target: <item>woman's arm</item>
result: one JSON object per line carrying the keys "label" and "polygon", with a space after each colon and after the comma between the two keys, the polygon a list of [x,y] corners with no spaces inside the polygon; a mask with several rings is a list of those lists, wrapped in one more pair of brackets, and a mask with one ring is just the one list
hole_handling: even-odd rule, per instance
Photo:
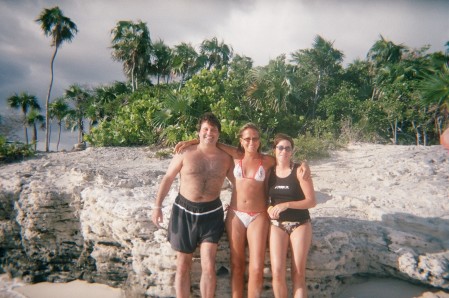
{"label": "woman's arm", "polygon": [[[238,151],[237,147],[229,145],[222,143],[217,143],[217,147],[235,159],[239,159],[243,157],[243,154]],[[176,144],[174,149],[175,153],[179,153],[186,148],[192,145],[195,145],[199,143],[199,139],[194,139],[186,141],[181,141]]]}
{"label": "woman's arm", "polygon": [[217,143],[217,147],[229,155],[234,159],[241,159],[243,156],[243,154],[238,151],[237,148],[237,147],[229,145],[222,143]]}
{"label": "woman's arm", "polygon": [[311,178],[305,179],[302,174],[300,169],[298,166],[296,173],[296,175],[305,196],[305,200],[296,201],[292,201],[278,204],[269,210],[269,213],[272,218],[278,218],[279,214],[289,208],[294,209],[307,209],[312,208],[316,206],[316,201],[314,189],[313,182]]}
{"label": "woman's arm", "polygon": [[181,141],[176,144],[174,150],[175,153],[179,153],[184,149],[192,145],[200,144],[198,139],[193,139],[191,140],[185,141]]}

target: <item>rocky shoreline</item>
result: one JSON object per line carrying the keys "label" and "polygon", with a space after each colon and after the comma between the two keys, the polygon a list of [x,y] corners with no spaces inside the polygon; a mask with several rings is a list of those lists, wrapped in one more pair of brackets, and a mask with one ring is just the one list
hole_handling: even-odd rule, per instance
{"label": "rocky shoreline", "polygon": [[[154,149],[140,147],[136,148],[88,148],[83,151],[40,154],[35,158],[18,163],[0,166],[0,241],[2,245],[1,270],[26,282],[65,282],[79,279],[122,288],[129,297],[174,297],[173,283],[175,268],[175,255],[166,241],[164,229],[157,230],[150,221],[151,207],[159,182],[169,163],[169,159],[159,159]],[[361,276],[370,276],[395,278],[430,287],[430,291],[449,292],[449,152],[440,146],[398,146],[363,144],[352,144],[345,150],[337,151],[328,159],[310,163],[319,206],[311,210],[314,238],[307,267],[307,283],[311,297],[335,297],[346,285]],[[217,297],[229,297],[229,256],[227,239],[223,236],[217,257],[218,284]],[[265,278],[264,297],[272,297],[268,254],[267,252]],[[192,287],[195,296],[199,296],[198,281],[199,261],[195,258]],[[167,199],[163,210],[167,218],[177,190],[177,181]],[[229,201],[230,187],[224,184],[222,195],[223,202]]]}

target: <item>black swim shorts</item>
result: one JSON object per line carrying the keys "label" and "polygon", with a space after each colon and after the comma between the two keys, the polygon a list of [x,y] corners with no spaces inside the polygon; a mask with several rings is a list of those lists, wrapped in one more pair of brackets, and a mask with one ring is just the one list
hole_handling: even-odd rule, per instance
{"label": "black swim shorts", "polygon": [[178,194],[172,209],[168,230],[168,240],[174,250],[185,253],[193,253],[200,243],[205,242],[218,243],[224,231],[224,213],[221,200],[218,198],[211,202],[199,203],[190,201]]}

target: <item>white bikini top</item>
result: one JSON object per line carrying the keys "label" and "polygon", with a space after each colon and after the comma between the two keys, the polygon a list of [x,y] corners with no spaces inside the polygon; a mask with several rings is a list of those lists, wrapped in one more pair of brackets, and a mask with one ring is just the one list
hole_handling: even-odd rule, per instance
{"label": "white bikini top", "polygon": [[[255,173],[253,178],[249,178],[249,179],[253,179],[257,181],[262,182],[265,180],[265,171],[262,164],[262,158],[260,161],[258,170]],[[236,179],[240,179],[247,178],[246,176],[245,178],[243,171],[242,160],[240,160],[238,164],[235,165],[233,172]]]}

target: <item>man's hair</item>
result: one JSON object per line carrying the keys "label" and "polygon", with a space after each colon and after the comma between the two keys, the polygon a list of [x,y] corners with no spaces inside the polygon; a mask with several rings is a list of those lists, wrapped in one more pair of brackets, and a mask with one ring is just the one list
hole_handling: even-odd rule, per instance
{"label": "man's hair", "polygon": [[202,123],[204,122],[208,122],[210,124],[218,128],[219,133],[221,133],[221,124],[217,117],[212,113],[210,112],[206,112],[199,118],[198,125],[198,131],[200,131]]}

